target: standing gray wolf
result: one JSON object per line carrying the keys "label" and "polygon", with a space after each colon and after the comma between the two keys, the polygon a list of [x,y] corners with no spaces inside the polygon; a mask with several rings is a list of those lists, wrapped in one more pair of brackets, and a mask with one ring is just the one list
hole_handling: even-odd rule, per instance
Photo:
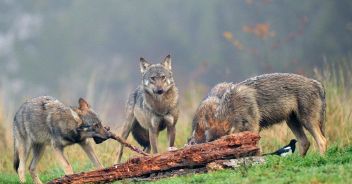
{"label": "standing gray wolf", "polygon": [[236,84],[230,83],[221,83],[215,86],[201,103],[197,110],[192,123],[192,135],[189,141],[189,144],[208,142],[227,134],[244,131],[259,131],[272,125],[285,121],[300,143],[301,148],[300,153],[304,156],[309,148],[310,144],[304,132],[304,127],[313,136],[318,145],[321,155],[327,150],[327,141],[324,134],[324,127],[326,103],[325,100],[325,92],[321,82],[295,74],[277,73],[257,76]]}
{"label": "standing gray wolf", "polygon": [[60,102],[55,98],[47,96],[41,96],[32,99],[26,102],[20,107],[15,116],[13,125],[14,145],[14,167],[19,176],[20,182],[25,183],[25,165],[31,149],[33,153],[33,158],[30,164],[29,170],[32,178],[35,183],[42,183],[39,178],[36,171],[36,167],[43,154],[46,145],[51,144],[54,150],[55,155],[60,161],[66,174],[72,174],[73,172],[72,168],[63,153],[64,147],[75,143],[80,145],[97,168],[103,168],[96,156],[91,145],[87,142],[87,138],[93,138],[96,143],[98,144],[109,138],[109,132],[103,127],[101,122],[96,113],[92,110],[87,102],[81,98],[79,100],[79,107],[69,107]]}
{"label": "standing gray wolf", "polygon": [[[172,72],[170,54],[159,64],[150,64],[144,59],[140,57],[140,68],[142,75],[142,82],[136,90],[129,96],[126,108],[126,120],[122,129],[122,138],[127,139],[130,132],[140,145],[143,146],[145,151],[149,153],[152,148],[154,154],[158,152],[157,145],[158,133],[166,128],[167,129],[169,144],[169,149],[173,148],[175,139],[175,126],[178,119],[179,110],[178,107],[178,90],[175,85]],[[123,145],[120,145],[117,158],[117,162],[120,162],[123,152]]]}

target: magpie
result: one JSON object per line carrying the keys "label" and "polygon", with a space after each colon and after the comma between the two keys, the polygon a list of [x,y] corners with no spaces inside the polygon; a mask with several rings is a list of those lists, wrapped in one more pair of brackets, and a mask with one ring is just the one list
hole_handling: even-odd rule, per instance
{"label": "magpie", "polygon": [[295,145],[297,141],[296,139],[292,139],[289,144],[281,148],[274,152],[266,154],[263,154],[263,156],[268,155],[276,155],[281,156],[283,157],[291,154],[294,153],[296,145],[295,147]]}

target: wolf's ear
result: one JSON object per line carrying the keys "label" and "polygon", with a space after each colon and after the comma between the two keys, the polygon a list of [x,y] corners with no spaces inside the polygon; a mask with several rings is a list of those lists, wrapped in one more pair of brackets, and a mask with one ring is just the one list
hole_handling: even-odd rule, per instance
{"label": "wolf's ear", "polygon": [[145,59],[141,57],[140,60],[140,67],[141,73],[144,73],[146,70],[150,65]]}
{"label": "wolf's ear", "polygon": [[78,122],[79,127],[81,124],[83,124],[83,122],[79,116],[78,113],[71,109],[70,110],[71,114],[75,121]]}
{"label": "wolf's ear", "polygon": [[171,70],[172,69],[171,62],[171,56],[169,55],[167,55],[163,61],[161,63],[166,69]]}
{"label": "wolf's ear", "polygon": [[82,98],[79,98],[79,109],[83,111],[86,110],[87,110],[91,107],[90,106],[87,102],[87,101]]}

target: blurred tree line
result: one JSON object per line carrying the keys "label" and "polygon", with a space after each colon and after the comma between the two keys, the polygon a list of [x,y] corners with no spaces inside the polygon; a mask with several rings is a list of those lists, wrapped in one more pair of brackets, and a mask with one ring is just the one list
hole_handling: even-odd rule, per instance
{"label": "blurred tree line", "polygon": [[87,0],[49,0],[29,0],[23,1],[1,0],[0,5],[0,86],[6,87],[10,94],[33,95],[45,94],[60,95],[74,93],[85,94],[92,90],[91,98],[102,95],[101,89],[110,89],[103,95],[118,94],[124,99],[128,91],[135,87],[140,78],[138,62],[141,55],[152,62],[158,62],[169,53],[172,55],[176,82],[186,88],[190,81],[195,81],[210,85],[223,81],[238,81],[256,74],[271,72],[290,72],[310,74],[313,67],[322,67],[324,58],[335,58],[348,57],[352,47],[352,1],[348,0],[331,1],[327,0],[271,0],[201,1],[153,0],[145,1],[133,0],[125,1],[105,0],[101,1]]}

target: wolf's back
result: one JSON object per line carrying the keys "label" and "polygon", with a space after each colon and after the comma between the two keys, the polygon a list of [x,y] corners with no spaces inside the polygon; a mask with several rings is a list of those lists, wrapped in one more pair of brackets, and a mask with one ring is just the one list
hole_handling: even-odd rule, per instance
{"label": "wolf's back", "polygon": [[14,120],[14,136],[20,136],[23,138],[32,138],[39,142],[44,141],[50,138],[51,131],[53,127],[50,126],[60,126],[55,123],[52,123],[53,120],[59,120],[63,121],[70,116],[69,112],[69,108],[67,107],[56,99],[52,97],[48,96],[40,96],[42,97],[37,97],[29,100],[24,103],[19,109],[16,113]]}
{"label": "wolf's back", "polygon": [[18,171],[19,165],[19,154],[18,147],[21,145],[30,147],[33,140],[32,141],[33,137],[37,142],[44,142],[47,140],[49,133],[49,129],[45,123],[47,116],[43,113],[48,107],[47,105],[54,103],[60,103],[55,98],[47,96],[43,96],[31,99],[22,104],[17,112],[16,112],[13,123],[14,150],[14,156],[13,165],[16,172]]}
{"label": "wolf's back", "polygon": [[261,126],[266,127],[281,120],[286,118],[288,113],[293,112],[297,114],[303,113],[304,114],[309,113],[312,109],[320,111],[321,115],[320,122],[322,133],[324,128],[325,104],[325,93],[324,88],[321,83],[313,79],[302,76],[301,75],[285,73],[274,73],[272,74],[265,74],[248,79],[238,84],[248,86],[256,90],[252,95],[255,96],[261,116]]}

